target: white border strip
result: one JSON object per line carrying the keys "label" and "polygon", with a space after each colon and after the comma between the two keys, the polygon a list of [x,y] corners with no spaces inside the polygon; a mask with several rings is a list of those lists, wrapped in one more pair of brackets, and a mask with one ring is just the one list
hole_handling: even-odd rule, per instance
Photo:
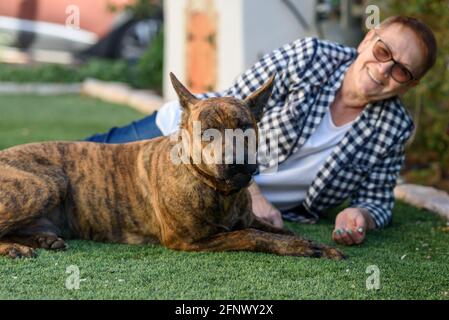
{"label": "white border strip", "polygon": [[47,95],[70,94],[79,94],[81,91],[82,84],[80,83],[63,84],[45,83],[22,83],[4,82],[0,82],[0,94],[28,94]]}
{"label": "white border strip", "polygon": [[20,31],[25,32],[31,32],[53,37],[86,44],[92,44],[97,43],[98,37],[95,33],[84,30],[77,30],[60,24],[38,21],[29,20],[14,18],[12,17],[0,16],[0,29],[8,30],[18,32]]}

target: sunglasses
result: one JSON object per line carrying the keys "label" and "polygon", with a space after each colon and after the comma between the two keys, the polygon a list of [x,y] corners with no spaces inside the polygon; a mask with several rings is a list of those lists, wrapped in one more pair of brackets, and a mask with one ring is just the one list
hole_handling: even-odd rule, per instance
{"label": "sunglasses", "polygon": [[399,83],[403,84],[415,79],[412,73],[402,64],[393,59],[393,56],[389,48],[380,38],[376,33],[378,39],[374,45],[372,52],[375,58],[380,62],[384,62],[393,61],[394,63],[390,70],[390,73],[393,79]]}

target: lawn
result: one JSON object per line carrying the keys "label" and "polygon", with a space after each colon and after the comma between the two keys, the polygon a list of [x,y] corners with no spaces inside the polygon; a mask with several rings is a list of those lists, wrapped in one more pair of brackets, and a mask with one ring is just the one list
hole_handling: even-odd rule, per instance
{"label": "lawn", "polygon": [[[385,230],[369,233],[365,243],[358,247],[340,247],[349,256],[348,260],[340,262],[308,258],[282,257],[258,253],[235,252],[225,253],[188,253],[171,251],[159,246],[136,246],[104,244],[87,241],[69,241],[70,250],[56,253],[40,250],[38,258],[11,260],[0,256],[0,298],[5,299],[254,299],[449,299],[449,235],[444,221],[429,212],[416,209],[402,203],[396,203],[393,225]],[[32,141],[49,140],[80,139],[113,126],[123,125],[143,115],[130,109],[82,97],[68,95],[53,97],[25,96],[0,96],[0,148]],[[334,210],[327,219],[323,219],[316,225],[287,224],[290,228],[309,238],[330,244]],[[366,272],[368,267],[374,265],[379,269],[379,290],[367,290],[366,282],[371,273]],[[81,279],[79,289],[66,289],[66,281],[73,279],[74,274],[70,266],[78,268]]]}

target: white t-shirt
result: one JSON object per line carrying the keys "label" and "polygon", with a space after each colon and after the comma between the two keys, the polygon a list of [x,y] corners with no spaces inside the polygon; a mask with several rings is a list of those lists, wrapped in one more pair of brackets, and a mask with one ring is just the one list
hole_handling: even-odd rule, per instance
{"label": "white t-shirt", "polygon": [[[276,172],[268,174],[260,174],[254,177],[256,183],[265,197],[276,207],[281,210],[290,209],[300,204],[305,198],[308,189],[319,170],[331,153],[333,149],[341,140],[347,131],[351,128],[352,122],[346,124],[338,127],[333,122],[329,108],[325,114],[321,122],[314,132],[300,149],[289,157],[286,161],[280,164]],[[168,135],[178,130],[180,120],[182,111],[178,101],[173,101],[164,105],[158,112],[156,116],[156,124],[164,135]]]}
{"label": "white t-shirt", "polygon": [[323,164],[330,155],[333,149],[341,140],[347,131],[351,128],[352,122],[350,122],[338,127],[333,123],[331,115],[330,108],[328,108],[321,122],[309,138],[302,147],[285,161],[278,166],[277,172],[270,174],[260,174],[254,177],[255,182],[259,187],[266,198],[280,210],[290,209],[298,205],[306,198],[306,194],[309,187]]}
{"label": "white t-shirt", "polygon": [[155,120],[156,124],[165,137],[173,133],[179,129],[179,124],[181,119],[182,109],[178,100],[175,100],[164,104],[158,111],[156,115],[156,119]]}

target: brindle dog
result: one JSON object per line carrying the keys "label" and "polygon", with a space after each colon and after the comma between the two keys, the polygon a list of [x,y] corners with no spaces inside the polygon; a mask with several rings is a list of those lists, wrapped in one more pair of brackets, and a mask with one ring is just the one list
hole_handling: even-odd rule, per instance
{"label": "brindle dog", "polygon": [[[0,254],[11,257],[35,257],[35,248],[54,250],[67,249],[64,239],[86,239],[105,242],[133,244],[158,243],[175,250],[196,251],[229,251],[240,250],[264,252],[283,255],[318,257],[342,259],[343,255],[336,249],[308,241],[285,230],[276,228],[263,222],[252,213],[251,199],[247,187],[257,166],[247,163],[239,164],[173,163],[170,155],[176,142],[168,137],[160,137],[155,139],[125,144],[102,144],[86,142],[55,142],[27,144],[0,151]],[[213,128],[220,130],[242,128],[257,128],[256,122],[261,115],[261,111],[271,94],[273,78],[243,101],[229,97],[198,100],[170,73],[172,82],[183,108],[183,113],[180,128],[192,134],[192,124],[194,120],[200,121],[204,129]],[[191,147],[190,152],[203,148],[203,141]]]}

